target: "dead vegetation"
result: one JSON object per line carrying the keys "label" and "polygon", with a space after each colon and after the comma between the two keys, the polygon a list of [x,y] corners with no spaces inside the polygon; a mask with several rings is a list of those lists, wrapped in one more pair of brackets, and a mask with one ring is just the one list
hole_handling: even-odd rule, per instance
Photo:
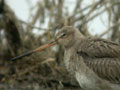
{"label": "dead vegetation", "polygon": [[[37,9],[35,14],[34,15],[30,15],[30,20],[29,22],[20,20],[20,19],[16,17],[13,10],[11,10],[9,6],[5,4],[4,0],[0,0],[0,89],[3,90],[8,90],[6,89],[15,90],[13,89],[20,90],[27,90],[25,89],[32,90],[80,90],[80,88],[75,79],[70,75],[69,75],[64,66],[63,59],[63,49],[61,46],[57,46],[54,48],[50,48],[36,54],[21,59],[17,61],[10,61],[10,58],[21,54],[28,51],[36,48],[44,44],[49,42],[53,39],[54,39],[55,32],[65,25],[71,25],[77,27],[83,34],[87,36],[92,34],[89,32],[89,28],[87,24],[105,12],[108,14],[108,26],[106,30],[101,34],[99,34],[99,37],[103,37],[106,36],[107,38],[117,42],[120,42],[120,32],[119,28],[120,22],[119,23],[120,11],[119,13],[120,7],[120,1],[118,0],[113,1],[113,0],[98,0],[87,6],[83,8],[80,6],[83,4],[83,0],[76,0],[75,7],[71,14],[69,13],[67,8],[64,7],[65,1],[68,1],[66,0],[44,0],[38,1],[35,7]],[[37,28],[38,32],[42,31],[45,32],[41,35],[36,35],[32,32]],[[45,29],[42,25],[46,24],[46,20],[48,20],[47,26]],[[38,21],[39,23],[39,27],[34,26]]]}

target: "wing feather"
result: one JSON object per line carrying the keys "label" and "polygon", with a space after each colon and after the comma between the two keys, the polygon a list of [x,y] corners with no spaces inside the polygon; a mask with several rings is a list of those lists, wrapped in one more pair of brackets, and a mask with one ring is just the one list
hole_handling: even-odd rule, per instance
{"label": "wing feather", "polygon": [[96,38],[89,38],[80,43],[80,46],[81,44],[80,48],[79,48],[77,53],[81,56],[82,56],[87,66],[91,68],[98,76],[102,78],[110,81],[116,83],[120,83],[120,45],[113,42],[102,39]]}
{"label": "wing feather", "polygon": [[81,47],[80,45],[81,48],[77,51],[80,52],[88,52],[86,54],[89,56],[94,57],[92,56],[100,58],[111,57],[120,57],[120,45],[116,43],[102,39],[98,38],[89,38],[87,39],[86,40],[86,41],[81,42]]}

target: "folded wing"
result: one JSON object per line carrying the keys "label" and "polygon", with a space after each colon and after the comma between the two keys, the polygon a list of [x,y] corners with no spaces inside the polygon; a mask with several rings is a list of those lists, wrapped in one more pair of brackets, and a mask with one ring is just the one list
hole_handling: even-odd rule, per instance
{"label": "folded wing", "polygon": [[88,38],[82,42],[81,42],[80,46],[81,44],[80,48],[79,48],[77,53],[81,56],[83,57],[84,61],[88,67],[92,69],[98,76],[102,78],[110,81],[111,82],[116,83],[120,83],[120,45],[113,42],[98,38]]}

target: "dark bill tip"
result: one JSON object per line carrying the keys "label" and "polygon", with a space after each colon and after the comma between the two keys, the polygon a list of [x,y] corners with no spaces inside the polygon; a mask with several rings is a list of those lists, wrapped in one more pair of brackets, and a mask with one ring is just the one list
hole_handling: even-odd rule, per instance
{"label": "dark bill tip", "polygon": [[10,60],[14,60],[21,59],[23,57],[31,55],[33,52],[32,51],[27,53],[26,53],[16,57],[10,59]]}

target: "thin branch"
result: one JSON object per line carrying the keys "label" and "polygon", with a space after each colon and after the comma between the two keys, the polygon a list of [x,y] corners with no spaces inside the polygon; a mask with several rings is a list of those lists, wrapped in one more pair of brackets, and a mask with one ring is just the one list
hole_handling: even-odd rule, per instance
{"label": "thin branch", "polygon": [[[38,29],[41,30],[48,30],[48,28],[37,27],[33,25],[31,25],[26,22],[22,20],[19,20],[20,22],[32,28]],[[49,29],[50,30],[52,30],[51,26]]]}

